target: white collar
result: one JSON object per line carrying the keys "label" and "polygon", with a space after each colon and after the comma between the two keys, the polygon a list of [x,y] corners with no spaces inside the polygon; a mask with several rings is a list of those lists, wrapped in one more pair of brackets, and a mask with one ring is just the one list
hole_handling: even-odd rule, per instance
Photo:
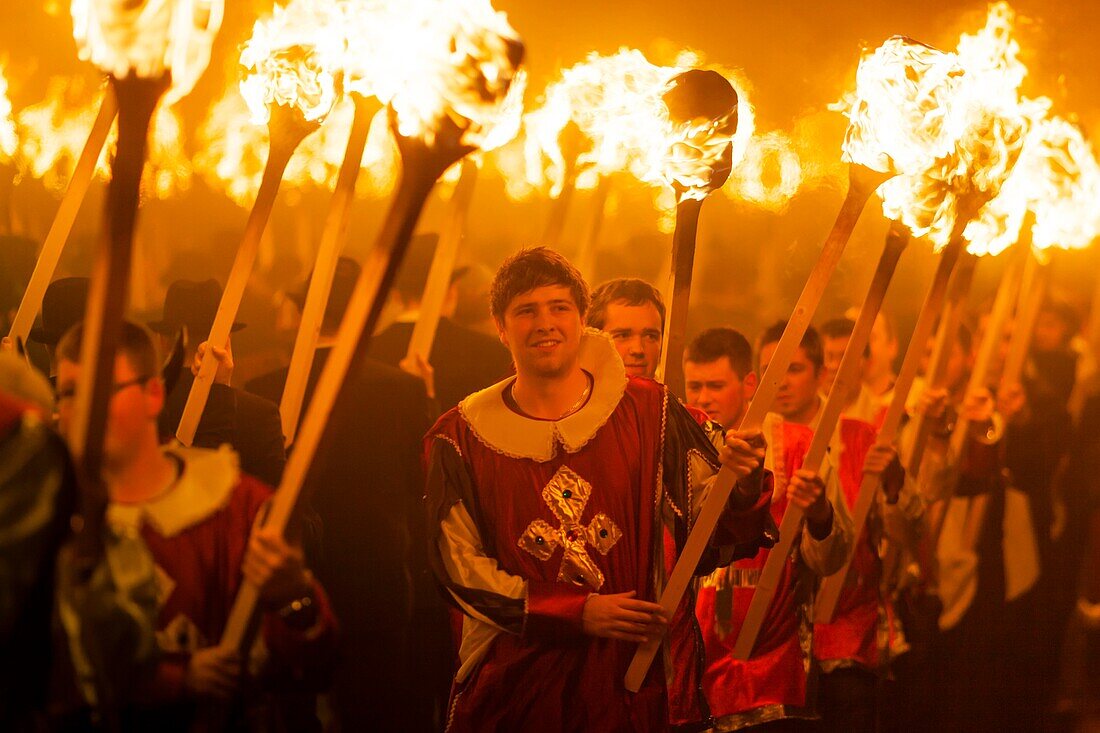
{"label": "white collar", "polygon": [[174,444],[162,448],[166,454],[180,460],[182,464],[180,476],[168,489],[153,498],[137,504],[110,503],[107,513],[108,523],[117,528],[138,528],[144,521],[164,537],[171,537],[204,520],[227,504],[232,491],[239,482],[240,472],[236,453],[226,445],[217,450],[189,448]]}
{"label": "white collar", "polygon": [[480,441],[496,452],[516,458],[529,458],[543,463],[555,457],[559,442],[568,453],[575,453],[585,446],[616,409],[626,388],[627,378],[625,368],[609,336],[601,331],[587,328],[581,336],[579,365],[593,375],[592,393],[587,403],[575,413],[556,421],[531,419],[518,414],[507,407],[502,394],[515,378],[507,379],[469,396],[459,404],[459,411]]}

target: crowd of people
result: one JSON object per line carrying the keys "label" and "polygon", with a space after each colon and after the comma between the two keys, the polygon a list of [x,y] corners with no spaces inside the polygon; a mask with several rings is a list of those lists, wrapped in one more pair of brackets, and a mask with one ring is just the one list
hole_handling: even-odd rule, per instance
{"label": "crowd of people", "polygon": [[[431,354],[408,353],[435,240],[418,236],[394,287],[392,316],[353,363],[308,476],[305,500],[286,534],[265,527],[265,512],[290,453],[279,412],[289,362],[235,387],[233,346],[206,343],[222,292],[215,280],[172,282],[158,320],[124,323],[115,364],[102,478],[108,498],[98,553],[81,546],[85,486],[66,445],[82,370],[82,324],[88,279],[66,277],[50,284],[32,340],[44,346],[49,359],[31,368],[19,344],[5,343],[0,370],[0,729],[18,731],[142,730],[515,731],[1071,731],[1088,704],[1100,657],[1100,400],[1093,360],[1081,346],[1082,315],[1053,295],[1041,307],[1022,384],[1002,384],[1003,348],[985,385],[974,390],[969,375],[986,323],[976,312],[952,336],[943,386],[918,380],[905,399],[907,419],[895,442],[877,440],[906,345],[888,314],[877,318],[855,388],[835,379],[855,324],[848,316],[824,319],[802,337],[762,426],[741,425],[787,325],[782,321],[749,335],[729,325],[706,324],[683,349],[683,385],[660,382],[666,311],[660,290],[644,280],[618,277],[591,289],[575,266],[551,248],[533,247],[511,254],[479,292],[459,298],[462,272],[455,272]],[[685,597],[670,615],[657,602],[720,470],[736,480]],[[739,659],[734,647],[788,505],[805,515],[750,655]],[[347,257],[338,264],[304,398],[308,405],[361,268]],[[191,447],[173,439],[199,365],[210,348],[220,367]],[[820,469],[803,464],[829,394],[842,388],[845,408]],[[225,643],[242,586],[256,591],[262,611],[236,644]],[[660,639],[660,651],[637,693],[626,690],[623,677],[639,644]],[[835,614],[827,623],[814,612],[821,582],[847,568]],[[855,501],[868,474],[882,481],[866,526],[856,526]],[[925,425],[923,459],[910,466],[917,418]],[[970,424],[961,452],[951,446],[958,421]],[[492,332],[456,323],[463,307]],[[305,288],[287,297],[301,309]]]}

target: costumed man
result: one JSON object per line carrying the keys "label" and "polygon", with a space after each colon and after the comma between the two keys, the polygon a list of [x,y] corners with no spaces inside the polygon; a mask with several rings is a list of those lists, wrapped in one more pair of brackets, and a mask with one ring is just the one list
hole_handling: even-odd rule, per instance
{"label": "costumed man", "polygon": [[437,576],[463,614],[459,667],[451,700],[450,730],[530,730],[534,731],[665,730],[669,726],[667,669],[659,657],[637,694],[627,693],[622,680],[637,644],[664,633],[665,620],[657,603],[664,573],[663,528],[670,527],[679,547],[721,464],[738,479],[701,571],[737,556],[750,555],[767,539],[770,484],[763,468],[764,449],[759,434],[730,432],[720,454],[694,419],[660,383],[628,376],[609,338],[582,325],[590,294],[579,272],[556,252],[540,247],[513,254],[498,270],[491,292],[491,308],[501,340],[513,355],[517,375],[471,396],[441,418],[426,437],[430,547]]}
{"label": "costumed man", "polygon": [[14,354],[0,353],[0,659],[0,730],[15,731],[46,730],[47,693],[52,675],[58,674],[56,656],[50,653],[52,642],[51,626],[54,597],[56,559],[63,542],[68,538],[76,500],[75,477],[65,444],[50,427],[53,405],[52,392],[47,379]]}
{"label": "costumed man", "polygon": [[[243,470],[271,485],[278,485],[286,462],[285,443],[277,404],[230,385],[234,367],[231,340],[224,348],[214,347],[218,368],[193,441],[194,447],[215,448],[227,443],[237,452]],[[206,339],[212,327],[222,295],[222,289],[214,279],[203,281],[177,280],[170,285],[166,294],[162,318],[147,325],[160,336],[162,349],[168,350],[177,339],[182,338],[184,369],[166,397],[165,409],[158,418],[162,439],[167,441],[174,437],[208,344]],[[232,330],[239,331],[245,324],[233,323]]]}
{"label": "costumed man", "polygon": [[610,336],[624,364],[628,375],[654,378],[660,362],[666,309],[661,294],[655,287],[641,279],[631,278],[618,278],[603,283],[592,292],[592,300],[586,316],[587,325],[605,332]]}
{"label": "costumed man", "polygon": [[[242,704],[241,685],[247,671],[255,672],[261,690],[273,692],[274,714],[291,729],[310,730],[309,696],[327,677],[334,662],[336,626],[324,592],[305,566],[301,549],[256,521],[272,490],[238,468],[236,454],[224,447],[218,451],[160,446],[156,422],[165,400],[155,348],[148,333],[140,326],[124,321],[119,340],[105,440],[104,478],[109,498],[106,535],[108,587],[118,588],[117,605],[133,617],[141,604],[153,603],[155,624],[146,653],[152,668],[133,677],[111,700],[125,724],[139,730],[187,730],[206,703]],[[263,611],[260,638],[246,660],[236,650],[217,646],[243,577],[259,588]],[[88,636],[96,605],[74,603],[75,595],[62,604],[62,616],[82,683],[104,675],[95,665],[115,664]],[[58,401],[62,432],[71,430],[74,393],[83,373],[80,361],[83,326],[78,324],[59,343]]]}
{"label": "costumed man", "polygon": [[[989,387],[951,391],[929,389],[917,402],[933,426],[920,472],[920,490],[929,504],[930,542],[934,542],[935,564],[934,586],[942,606],[935,643],[937,726],[946,731],[995,731],[1015,728],[1036,729],[1042,725],[1032,718],[1038,711],[1029,695],[1034,689],[1034,634],[1021,637],[1014,632],[1027,616],[1019,612],[1021,602],[1026,606],[1039,575],[1038,546],[1028,499],[1016,486],[1005,462],[1006,426],[1025,418],[1026,396],[1017,384],[995,396]],[[969,428],[960,456],[949,450],[957,416],[968,420]],[[991,369],[991,377],[999,378],[1000,364]]]}
{"label": "costumed man", "polygon": [[738,426],[756,390],[758,378],[752,367],[752,349],[747,339],[736,330],[726,327],[718,327],[703,331],[689,344],[684,356],[685,390],[688,405],[704,412],[709,419],[728,429]]}
{"label": "costumed man", "polygon": [[[840,500],[837,482],[800,468],[813,436],[813,427],[822,403],[819,394],[823,362],[820,338],[812,328],[807,331],[783,379],[772,409],[764,426],[769,447],[766,466],[772,471],[776,485],[771,509],[774,520],[780,522],[789,502],[805,512],[806,524],[786,564],[750,659],[737,660],[732,653],[767,556],[767,549],[717,571],[703,581],[696,608],[706,650],[704,688],[718,730],[799,730],[814,717],[811,666],[812,627],[810,619],[816,579],[839,570],[851,545],[851,531],[845,514],[833,510]],[[760,339],[758,349],[759,369],[766,370],[786,324],[781,322],[769,328]]]}
{"label": "costumed man", "polygon": [[[820,328],[823,346],[824,366],[823,393],[827,395],[832,386],[855,325],[854,321],[846,317],[827,320]],[[871,390],[866,381],[861,380],[858,391],[845,407],[844,415],[862,420],[878,427],[882,424],[890,400],[885,402]],[[863,368],[864,375],[868,372],[871,362],[869,345],[864,351]]]}

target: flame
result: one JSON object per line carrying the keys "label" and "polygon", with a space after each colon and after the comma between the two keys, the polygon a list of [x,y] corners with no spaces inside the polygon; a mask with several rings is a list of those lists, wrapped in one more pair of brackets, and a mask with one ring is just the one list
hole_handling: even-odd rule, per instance
{"label": "flame", "polygon": [[861,61],[857,76],[857,88],[848,112],[850,123],[844,146],[845,159],[879,170],[899,174],[879,187],[885,216],[902,221],[917,236],[927,236],[936,249],[945,246],[956,224],[960,200],[973,196],[988,199],[996,195],[1018,157],[1030,122],[1043,114],[1042,103],[1020,101],[1018,89],[1027,72],[1019,58],[1019,45],[1011,35],[1016,16],[1006,3],[992,4],[985,27],[975,34],[963,34],[954,53],[942,52],[902,38],[892,38]]}
{"label": "flame", "polygon": [[18,141],[16,133],[15,122],[12,116],[12,105],[8,95],[8,82],[4,70],[4,66],[0,63],[0,162],[10,162],[15,154],[18,146]]}
{"label": "flame", "polygon": [[1052,117],[1035,122],[1026,137],[1018,160],[998,195],[985,206],[978,217],[968,225],[964,235],[969,241],[968,250],[977,255],[998,255],[1018,240],[1028,211],[1035,215],[1031,232],[1032,246],[1036,250],[1085,248],[1100,232],[1100,216],[1096,209],[1100,201],[1100,168],[1092,150],[1079,128],[1062,118]]}
{"label": "flame", "polygon": [[746,201],[769,211],[783,212],[808,177],[801,158],[790,137],[785,132],[773,131],[754,137],[745,158],[734,171],[730,184],[724,188],[728,196]]}
{"label": "flame", "polygon": [[126,78],[131,72],[142,78],[155,78],[171,72],[171,86],[165,97],[170,104],[188,94],[207,66],[213,42],[223,18],[223,0],[130,0],[124,3],[117,0],[72,0],[70,8],[73,21],[73,32],[81,58],[90,61],[104,71],[118,78]]}
{"label": "flame", "polygon": [[[268,152],[268,131],[265,126],[251,124],[249,109],[236,89],[231,89],[212,108],[199,133],[202,149],[194,164],[209,184],[223,191],[238,205],[249,206],[255,198],[261,181]],[[309,136],[298,146],[286,169],[282,185],[290,189],[313,186],[331,188],[334,184],[345,150],[354,110],[350,100],[343,100],[336,105],[318,132]],[[366,197],[382,197],[392,192],[397,177],[398,155],[383,109],[372,120],[361,164],[362,170],[357,182],[357,194]]]}
{"label": "flame", "polygon": [[[16,116],[19,144],[14,158],[19,177],[40,179],[47,188],[55,192],[63,191],[70,177],[86,141],[104,94],[102,87],[91,95],[84,85],[69,78],[55,77],[47,83],[45,100],[22,109]],[[97,173],[107,175],[109,157],[105,151],[100,155]]]}
{"label": "flame", "polygon": [[272,16],[256,21],[251,38],[242,47],[240,62],[247,72],[240,84],[240,91],[247,103],[253,124],[262,125],[270,120],[270,106],[277,105],[293,109],[306,121],[321,121],[332,109],[338,96],[337,77],[346,45],[346,38],[327,6],[311,0],[301,0],[274,9]]}

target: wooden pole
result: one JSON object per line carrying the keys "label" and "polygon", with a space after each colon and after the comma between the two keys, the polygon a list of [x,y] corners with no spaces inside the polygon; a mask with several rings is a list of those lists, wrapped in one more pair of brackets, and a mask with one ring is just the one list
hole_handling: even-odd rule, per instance
{"label": "wooden pole", "polygon": [[[271,107],[269,155],[257,197],[249,216],[244,234],[224,290],[208,339],[210,345],[225,348],[255,261],[260,242],[271,212],[285,168],[299,143],[310,133],[317,129],[317,124],[304,121],[298,113],[281,105]],[[187,399],[175,437],[183,444],[188,446],[192,444],[217,371],[217,360],[211,347],[206,353]]]}
{"label": "wooden pole", "polygon": [[[853,164],[849,170],[849,189],[837,218],[815,266],[807,282],[754,397],[740,425],[740,429],[759,429],[774,399],[780,384],[817,308],[849,238],[867,201],[875,190],[891,176]],[[709,543],[735,482],[730,472],[723,469],[719,473],[699,513],[679,558],[659,601],[670,619],[678,606]],[[660,646],[660,638],[640,645],[626,674],[625,685],[629,691],[638,691]]]}
{"label": "wooden pole", "polygon": [[[1027,246],[1028,252],[1023,255],[1027,257],[1016,310],[1016,318],[1012,328],[1012,338],[1000,382],[1001,389],[1020,384],[1030,347],[1036,321],[1046,294],[1048,264],[1038,259],[1047,255],[1040,255]],[[964,547],[975,547],[982,529],[988,506],[989,494],[979,494],[973,498],[964,523]],[[942,529],[942,524],[937,527],[937,532]]]}
{"label": "wooden pole", "polygon": [[[942,311],[951,275],[955,270],[965,243],[960,236],[954,236],[942,253],[930,288],[921,309],[896,380],[893,396],[876,439],[877,446],[893,446],[905,412],[906,402],[924,353],[926,344],[933,331],[937,319]],[[881,483],[881,474],[864,474],[853,510],[853,546],[841,570],[824,579],[818,592],[815,608],[815,623],[831,623],[858,543],[869,516]]]}
{"label": "wooden pole", "polygon": [[353,97],[355,109],[345,153],[331,199],[291,358],[287,377],[280,403],[280,412],[285,443],[288,447],[294,439],[339,256],[345,244],[350,217],[350,212],[372,116],[363,97],[357,94]]}
{"label": "wooden pole", "polygon": [[1002,388],[1020,384],[1032,340],[1036,323],[1045,298],[1049,281],[1049,255],[1031,251],[1024,269],[1023,279],[1012,332],[1012,339],[1002,375],[1001,384]]}
{"label": "wooden pole", "polygon": [[541,242],[544,246],[555,248],[559,247],[568,211],[575,193],[575,181],[571,172],[567,178],[558,197],[552,200],[550,212]]}
{"label": "wooden pole", "polygon": [[478,167],[475,161],[468,157],[462,160],[460,178],[450,199],[448,222],[439,240],[428,275],[420,305],[419,316],[414,326],[407,350],[406,357],[414,359],[417,355],[429,361],[432,348],[461,244],[465,233],[466,223],[477,179]]}
{"label": "wooden pole", "polygon": [[[860,382],[863,355],[895,269],[909,239],[908,231],[892,227],[846,348],[836,377],[818,417],[818,424],[803,464],[804,469],[819,473],[840,416]],[[751,655],[768,609],[773,599],[789,554],[801,532],[804,514],[797,506],[789,503],[781,521],[779,542],[769,551],[734,649],[736,659],[747,660]]]}
{"label": "wooden pole", "polygon": [[[437,138],[437,148],[428,149],[417,141],[398,137],[403,159],[401,180],[375,245],[356,284],[332,351],[326,363],[298,433],[298,438],[285,468],[283,478],[272,500],[264,525],[284,531],[296,508],[310,468],[344,380],[356,360],[365,354],[423,206],[437,179],[448,167],[471,150],[466,146],[438,141],[447,139],[441,133]],[[259,589],[243,580],[219,644],[246,653],[256,627]]]}
{"label": "wooden pole", "polygon": [[109,121],[117,108],[119,117],[119,138],[107,195],[105,224],[107,235],[98,250],[90,285],[84,322],[80,357],[82,372],[75,396],[72,421],[67,437],[81,480],[83,525],[77,537],[75,558],[81,571],[91,571],[102,551],[102,531],[108,499],[102,473],[109,402],[113,394],[115,355],[127,302],[133,241],[149,124],[158,100],[167,87],[167,78],[148,80],[132,75],[124,79],[111,78],[113,92],[107,97],[120,103],[110,102]]}
{"label": "wooden pole", "polygon": [[602,227],[607,201],[612,186],[610,175],[600,175],[597,187],[594,193],[592,203],[592,215],[575,261],[576,267],[594,284],[596,259],[599,238]]}
{"label": "wooden pole", "polygon": [[13,342],[26,341],[41,305],[44,294],[54,274],[58,262],[86,194],[94,177],[97,162],[118,111],[118,104],[115,91],[117,85],[111,84],[106,91],[98,113],[85,144],[75,166],[66,190],[44,242],[35,267],[8,334]]}
{"label": "wooden pole", "polygon": [[677,397],[684,399],[685,385],[682,358],[685,346],[688,313],[699,217],[703,200],[686,198],[677,204],[676,223],[673,239],[672,264],[668,285],[669,300],[658,372],[660,378]]}
{"label": "wooden pole", "polygon": [[[961,325],[972,283],[977,257],[965,251],[960,256],[959,262],[949,284],[946,304],[942,313],[925,375],[925,389],[942,389],[949,386],[947,368]],[[931,430],[931,425],[925,414],[916,414],[913,419],[911,429],[915,436],[908,455],[903,461],[910,476],[914,479],[918,477]]]}

